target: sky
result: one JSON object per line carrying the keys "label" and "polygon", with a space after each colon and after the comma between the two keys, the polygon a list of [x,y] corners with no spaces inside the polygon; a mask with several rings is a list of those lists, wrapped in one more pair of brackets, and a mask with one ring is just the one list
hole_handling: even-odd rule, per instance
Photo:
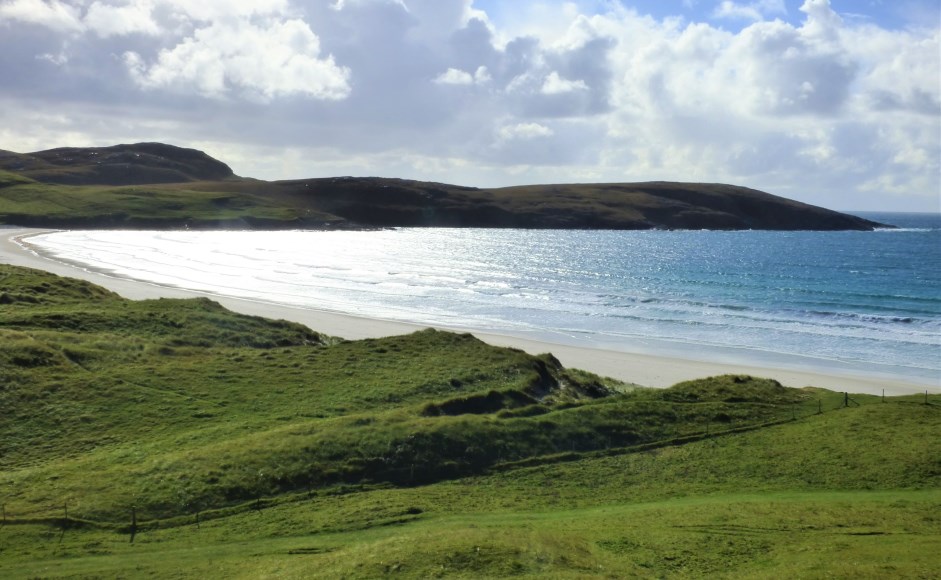
{"label": "sky", "polygon": [[99,146],[154,140],[199,149],[229,164],[237,174],[266,180],[348,175],[396,177],[487,187],[535,183],[635,182],[657,180],[733,183],[839,210],[941,211],[941,0],[238,0],[0,0],[0,149],[27,152],[65,146]]}

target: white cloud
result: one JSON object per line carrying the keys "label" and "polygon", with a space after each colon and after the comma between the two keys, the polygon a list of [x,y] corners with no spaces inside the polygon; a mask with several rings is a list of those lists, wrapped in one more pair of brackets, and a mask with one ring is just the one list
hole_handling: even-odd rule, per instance
{"label": "white cloud", "polygon": [[922,37],[910,32],[888,31],[868,26],[845,34],[845,42],[853,44],[854,54],[861,66],[860,74],[857,79],[858,91],[856,97],[864,102],[859,105],[878,111],[897,111],[932,116],[941,115],[941,83],[937,82],[938,72],[941,68],[941,30]]}
{"label": "white cloud", "polygon": [[119,36],[137,33],[149,35],[157,35],[161,29],[153,18],[153,5],[148,2],[131,3],[121,6],[105,4],[99,1],[94,1],[89,7],[83,19],[84,24],[99,36],[105,38],[113,36]]}
{"label": "white cloud", "polygon": [[56,54],[48,53],[43,53],[36,56],[37,60],[48,62],[58,67],[64,66],[69,62],[69,58],[65,52],[60,52]]}
{"label": "white cloud", "polygon": [[474,77],[474,81],[478,84],[486,84],[492,80],[492,76],[486,66],[479,66],[475,72]]}
{"label": "white cloud", "polygon": [[806,22],[802,28],[809,34],[820,37],[827,38],[833,38],[833,33],[839,29],[843,23],[841,18],[832,8],[829,0],[805,0],[799,10],[807,15]]}
{"label": "white cloud", "polygon": [[243,18],[272,15],[288,15],[290,11],[290,2],[286,0],[240,0],[236,1],[226,0],[154,0],[155,2],[176,14],[198,22],[213,22],[221,19],[236,18]]}
{"label": "white cloud", "polygon": [[446,41],[452,32],[462,27],[471,15],[471,0],[401,0],[401,4],[413,18],[412,25],[409,32],[410,36],[416,40],[437,42]]}
{"label": "white cloud", "polygon": [[465,86],[477,84],[480,85],[488,83],[492,80],[492,76],[486,66],[479,66],[476,70],[473,75],[468,72],[455,68],[451,67],[445,72],[436,77],[433,81],[437,84]]}
{"label": "white cloud", "polygon": [[787,10],[783,0],[761,0],[745,3],[736,2],[731,0],[723,0],[716,8],[713,12],[713,17],[717,18],[746,20],[753,21],[760,21],[772,15],[783,15],[787,13]]}
{"label": "white cloud", "polygon": [[459,69],[453,68],[448,68],[448,70],[437,77],[434,82],[438,84],[459,85],[470,85],[474,83],[474,77],[469,73]]}
{"label": "white cloud", "polygon": [[5,21],[14,21],[43,26],[58,32],[75,33],[80,32],[84,29],[78,8],[56,0],[11,0],[0,4],[0,25]]}
{"label": "white cloud", "polygon": [[536,123],[522,123],[518,124],[500,127],[498,134],[500,141],[521,140],[527,140],[551,136],[555,133],[549,127]]}
{"label": "white cloud", "polygon": [[319,99],[332,100],[345,98],[350,92],[348,69],[337,65],[332,56],[321,58],[319,41],[305,22],[298,20],[276,21],[263,24],[253,24],[246,20],[217,22],[196,30],[192,37],[187,38],[171,49],[161,51],[156,62],[148,66],[140,55],[131,51],[125,53],[125,60],[135,81],[145,89],[172,88],[186,91],[191,89],[203,96],[217,98],[233,92],[253,98],[269,100],[275,97],[300,94]]}
{"label": "white cloud", "polygon": [[561,78],[557,71],[552,71],[545,79],[541,88],[542,93],[548,95],[553,95],[569,93],[577,91],[585,91],[589,90],[588,85],[582,80],[576,80],[574,81]]}
{"label": "white cloud", "polygon": [[[211,22],[222,19],[259,17],[276,15],[289,16],[292,11],[287,0],[241,0],[237,2],[225,0],[95,0],[90,3],[86,0],[2,0],[0,4],[0,24],[4,20],[23,22],[42,26],[56,31],[76,33],[90,31],[104,38],[139,33],[153,35],[179,27]],[[158,24],[156,13],[162,13],[165,27]]]}
{"label": "white cloud", "polygon": [[723,58],[734,69],[736,79],[730,78],[729,82],[744,81],[747,99],[752,110],[773,114],[832,113],[842,107],[848,98],[851,84],[856,77],[857,67],[852,56],[841,47],[820,42],[806,28],[796,29],[779,21],[768,23],[757,23],[742,31],[732,43]]}

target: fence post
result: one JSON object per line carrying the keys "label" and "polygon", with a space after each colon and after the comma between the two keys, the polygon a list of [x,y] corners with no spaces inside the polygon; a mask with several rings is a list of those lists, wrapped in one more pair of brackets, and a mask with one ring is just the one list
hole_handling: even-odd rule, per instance
{"label": "fence post", "polygon": [[136,511],[136,506],[132,508],[132,517],[130,533],[130,543],[133,543],[136,535],[137,530]]}
{"label": "fence post", "polygon": [[882,389],[882,403],[885,403],[885,389]]}
{"label": "fence post", "polygon": [[821,399],[818,398],[818,409],[817,413],[818,415],[822,413],[822,403]]}
{"label": "fence post", "polygon": [[195,521],[197,529],[201,528],[200,527],[200,514],[199,510],[197,510],[195,516]]}

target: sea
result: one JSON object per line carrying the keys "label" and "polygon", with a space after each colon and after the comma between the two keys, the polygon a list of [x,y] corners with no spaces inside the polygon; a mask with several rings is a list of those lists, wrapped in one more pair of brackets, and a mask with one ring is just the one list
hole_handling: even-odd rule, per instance
{"label": "sea", "polygon": [[356,231],[63,231],[29,238],[30,244],[47,256],[115,276],[231,297],[438,327],[497,333],[571,345],[709,361],[748,363],[774,367],[871,374],[941,386],[941,214],[859,213],[864,217],[897,227],[867,232],[688,231],[590,231],[410,228]]}

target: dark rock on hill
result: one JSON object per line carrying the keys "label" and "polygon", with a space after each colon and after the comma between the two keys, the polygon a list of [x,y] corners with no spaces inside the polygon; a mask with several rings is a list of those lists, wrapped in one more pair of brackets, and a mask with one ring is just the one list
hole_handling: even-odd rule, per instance
{"label": "dark rock on hill", "polygon": [[140,143],[96,148],[59,148],[25,154],[0,151],[0,169],[15,172],[40,182],[75,185],[133,185],[214,180],[224,180],[234,176],[232,170],[225,164],[200,151],[158,143]]}

